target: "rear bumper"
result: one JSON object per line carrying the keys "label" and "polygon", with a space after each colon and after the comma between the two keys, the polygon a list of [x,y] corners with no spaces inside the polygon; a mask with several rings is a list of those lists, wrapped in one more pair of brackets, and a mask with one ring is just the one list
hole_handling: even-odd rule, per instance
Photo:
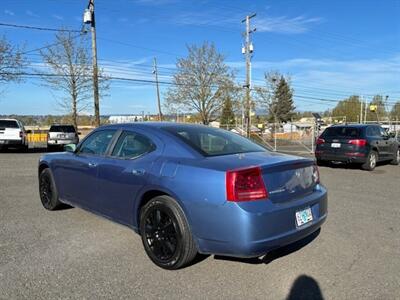
{"label": "rear bumper", "polygon": [[347,163],[365,163],[367,159],[367,155],[365,153],[357,152],[353,152],[336,154],[322,153],[317,153],[316,151],[315,155],[316,159],[323,161],[337,161]]}
{"label": "rear bumper", "polygon": [[74,139],[50,139],[52,140],[48,140],[47,143],[49,145],[55,146],[59,145],[76,144],[78,143],[78,140]]}
{"label": "rear bumper", "polygon": [[[324,187],[319,186],[318,190],[307,196],[301,199],[287,202],[275,204],[268,200],[264,201],[258,201],[247,203],[236,204],[235,216],[230,215],[228,218],[220,217],[220,222],[224,222],[225,229],[231,228],[229,232],[217,239],[197,239],[200,253],[225,255],[239,257],[255,257],[263,255],[272,250],[295,242],[302,239],[318,230],[325,221],[327,217],[327,193]],[[309,207],[311,209],[314,220],[300,227],[296,225],[295,213]]]}
{"label": "rear bumper", "polygon": [[20,146],[24,145],[23,141],[21,140],[0,140],[0,147],[3,146]]}

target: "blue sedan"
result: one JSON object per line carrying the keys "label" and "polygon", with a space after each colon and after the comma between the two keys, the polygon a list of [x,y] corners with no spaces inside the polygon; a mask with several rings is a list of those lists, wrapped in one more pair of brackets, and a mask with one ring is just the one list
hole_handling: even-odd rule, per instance
{"label": "blue sedan", "polygon": [[146,252],[155,264],[166,269],[177,269],[189,264],[198,253],[243,257],[255,257],[263,255],[269,251],[304,238],[319,229],[327,216],[327,191],[320,183],[318,169],[313,160],[271,152],[247,139],[228,131],[197,125],[166,123],[136,123],[103,126],[93,131],[76,147],[72,144],[66,147],[67,152],[45,154],[40,159],[38,169],[40,198],[44,207],[49,210],[59,209],[64,204],[80,207],[130,227],[140,235]]}

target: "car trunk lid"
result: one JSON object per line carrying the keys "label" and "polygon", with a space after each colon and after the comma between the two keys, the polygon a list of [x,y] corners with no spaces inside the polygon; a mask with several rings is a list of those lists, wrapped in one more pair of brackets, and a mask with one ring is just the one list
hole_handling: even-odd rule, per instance
{"label": "car trunk lid", "polygon": [[275,203],[279,203],[293,200],[299,198],[312,192],[316,184],[313,176],[314,172],[315,164],[313,160],[300,157],[271,152],[254,152],[230,155],[211,157],[201,164],[205,167],[208,163],[212,168],[217,168],[224,171],[247,168],[257,166],[261,168],[263,180],[268,191],[270,200]]}

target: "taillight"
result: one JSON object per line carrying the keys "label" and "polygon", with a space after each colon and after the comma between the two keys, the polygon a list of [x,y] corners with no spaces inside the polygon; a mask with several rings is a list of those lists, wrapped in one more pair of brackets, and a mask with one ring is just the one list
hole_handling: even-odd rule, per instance
{"label": "taillight", "polygon": [[353,145],[360,146],[365,146],[367,144],[367,140],[363,139],[351,139],[353,140],[349,140],[348,143]]}
{"label": "taillight", "polygon": [[315,163],[313,166],[313,179],[316,184],[319,184],[320,182],[320,175],[318,167]]}
{"label": "taillight", "polygon": [[318,145],[325,143],[325,140],[321,138],[318,138],[316,142],[317,146]]}
{"label": "taillight", "polygon": [[22,138],[24,137],[24,134],[21,130],[19,133],[19,137]]}
{"label": "taillight", "polygon": [[232,170],[226,172],[226,184],[227,200],[235,202],[256,200],[268,198],[268,193],[263,181],[261,169],[260,167],[251,167],[251,168]]}

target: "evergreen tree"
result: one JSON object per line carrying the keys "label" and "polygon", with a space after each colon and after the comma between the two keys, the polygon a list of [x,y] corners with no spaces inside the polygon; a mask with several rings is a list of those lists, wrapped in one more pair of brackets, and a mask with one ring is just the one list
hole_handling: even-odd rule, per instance
{"label": "evergreen tree", "polygon": [[276,115],[277,119],[281,122],[286,122],[290,120],[294,113],[295,108],[293,100],[293,92],[288,83],[286,79],[282,75],[277,85],[275,93],[276,101],[275,106],[276,104]]}
{"label": "evergreen tree", "polygon": [[222,128],[229,130],[233,128],[235,124],[235,117],[233,109],[232,101],[231,96],[227,95],[224,100],[224,102],[221,115],[220,122]]}

